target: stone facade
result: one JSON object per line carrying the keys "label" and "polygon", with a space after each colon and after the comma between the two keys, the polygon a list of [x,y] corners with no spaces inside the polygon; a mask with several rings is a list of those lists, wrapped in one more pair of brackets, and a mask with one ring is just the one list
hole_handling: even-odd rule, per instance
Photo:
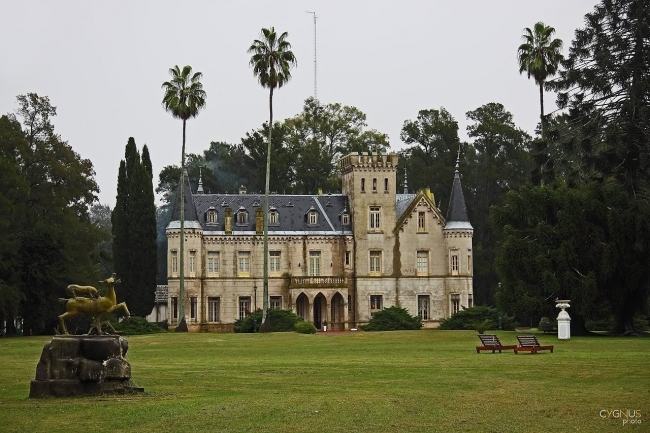
{"label": "stone facade", "polygon": [[[269,295],[271,308],[291,309],[320,329],[347,330],[368,322],[375,311],[395,305],[421,317],[425,327],[436,327],[441,319],[472,303],[472,228],[467,218],[458,172],[456,177],[447,221],[441,214],[430,191],[424,190],[414,194],[397,194],[396,175],[398,156],[393,154],[351,154],[339,160],[343,194],[312,195],[270,195],[269,209]],[[223,331],[231,329],[233,322],[262,306],[263,244],[261,206],[263,196],[251,194],[203,194],[201,185],[198,193],[192,195],[186,183],[185,242],[185,316],[190,331]],[[170,325],[175,326],[179,316],[179,277],[180,215],[176,208],[176,216],[168,226],[169,313]]]}

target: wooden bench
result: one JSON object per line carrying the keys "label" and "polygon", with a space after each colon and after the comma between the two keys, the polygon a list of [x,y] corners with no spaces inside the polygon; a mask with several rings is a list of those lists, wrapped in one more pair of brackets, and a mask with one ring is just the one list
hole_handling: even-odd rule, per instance
{"label": "wooden bench", "polygon": [[516,354],[521,351],[526,352],[536,353],[542,350],[550,350],[551,353],[553,353],[554,347],[553,345],[541,345],[538,341],[536,335],[521,335],[516,337],[520,345],[514,348],[514,353]]}
{"label": "wooden bench", "polygon": [[517,347],[514,345],[508,345],[506,346],[502,345],[497,336],[493,334],[479,334],[478,336],[482,343],[482,346],[477,346],[475,351],[479,354],[481,350],[489,350],[493,353],[498,350],[500,354],[504,350],[512,350]]}

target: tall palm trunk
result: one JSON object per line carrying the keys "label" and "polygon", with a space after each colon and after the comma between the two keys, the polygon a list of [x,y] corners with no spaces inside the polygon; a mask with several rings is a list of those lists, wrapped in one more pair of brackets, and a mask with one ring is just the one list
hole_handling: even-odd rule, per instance
{"label": "tall palm trunk", "polygon": [[184,330],[185,314],[184,280],[184,222],[185,214],[184,182],[185,162],[185,152],[186,130],[186,119],[183,119],[182,155],[181,167],[180,188],[180,255],[179,295],[180,299],[180,307],[179,320],[178,324],[182,326],[182,330]]}
{"label": "tall palm trunk", "polygon": [[268,198],[270,190],[270,172],[271,150],[272,130],[273,108],[272,110],[273,86],[270,87],[269,104],[269,110],[270,114],[267,153],[266,176],[263,215],[263,252],[264,256],[263,265],[263,309],[262,324],[260,328],[261,332],[270,332],[270,325],[268,322],[268,206]]}
{"label": "tall palm trunk", "polygon": [[540,118],[541,126],[542,138],[546,137],[545,136],[544,131],[545,133],[545,125],[544,110],[543,89],[543,83],[539,83],[540,95]]}

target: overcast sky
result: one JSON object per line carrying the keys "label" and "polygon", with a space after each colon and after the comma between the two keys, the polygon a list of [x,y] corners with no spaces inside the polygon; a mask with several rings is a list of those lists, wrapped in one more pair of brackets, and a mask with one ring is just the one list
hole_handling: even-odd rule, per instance
{"label": "overcast sky", "polygon": [[[532,135],[539,116],[538,87],[519,72],[515,54],[524,28],[541,21],[554,27],[568,50],[576,28],[584,27],[584,15],[592,11],[597,0],[491,1],[428,0],[412,1],[297,0],[167,1],[3,1],[0,31],[0,114],[16,111],[16,95],[32,92],[48,97],[57,110],[55,129],[78,154],[93,161],[102,203],[114,206],[118,170],[128,138],[134,136],[139,149],[146,143],[151,153],[155,185],[162,167],[180,163],[182,123],[163,110],[161,84],[169,78],[169,67],[188,64],[203,74],[208,106],[187,124],[187,152],[202,153],[212,141],[239,142],[245,133],[261,126],[268,117],[268,90],[260,88],[249,66],[247,49],[263,27],[274,26],[278,32],[287,31],[298,65],[289,84],[274,93],[274,119],[281,120],[299,113],[306,98],[314,94],[314,30],[311,10],[317,13],[317,91],[320,102],[352,105],[367,114],[368,127],[388,134],[394,151],[404,146],[399,137],[404,120],[416,118],[418,110],[445,107],[459,123],[461,139],[467,139],[465,113],[489,102],[500,102],[513,114],[515,123]],[[555,96],[547,93],[545,101],[547,112],[555,109]]]}

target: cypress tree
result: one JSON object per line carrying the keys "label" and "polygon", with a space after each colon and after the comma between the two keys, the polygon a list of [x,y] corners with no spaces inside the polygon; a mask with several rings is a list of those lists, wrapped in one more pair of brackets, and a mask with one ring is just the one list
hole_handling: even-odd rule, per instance
{"label": "cypress tree", "polygon": [[145,145],[141,158],[133,138],[129,138],[125,151],[125,159],[121,161],[118,177],[118,191],[115,208],[112,215],[113,231],[113,253],[116,273],[123,283],[117,294],[119,302],[125,301],[132,315],[144,317],[150,313],[153,307],[156,287],[156,228],[155,209],[152,180],[151,163],[148,150]]}

